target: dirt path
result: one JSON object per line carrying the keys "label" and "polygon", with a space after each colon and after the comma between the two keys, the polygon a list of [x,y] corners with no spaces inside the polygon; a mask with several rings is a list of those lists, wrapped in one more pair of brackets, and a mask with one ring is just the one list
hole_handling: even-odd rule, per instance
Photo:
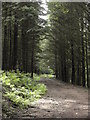
{"label": "dirt path", "polygon": [[28,108],[25,112],[24,110],[22,117],[24,118],[26,117],[45,118],[87,118],[88,116],[88,90],[84,88],[63,83],[57,80],[47,79],[41,79],[40,82],[42,82],[46,85],[48,89],[47,93],[43,96],[43,98],[39,100],[32,104],[32,107]]}

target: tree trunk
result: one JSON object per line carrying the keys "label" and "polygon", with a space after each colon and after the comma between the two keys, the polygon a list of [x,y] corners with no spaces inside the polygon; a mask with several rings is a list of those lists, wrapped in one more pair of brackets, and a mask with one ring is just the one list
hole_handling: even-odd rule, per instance
{"label": "tree trunk", "polygon": [[[87,74],[86,73],[87,77],[87,86],[89,89],[89,79],[88,66],[88,46],[87,48],[88,44],[88,35],[86,35],[86,62]],[[87,34],[88,34],[88,33],[87,32]]]}
{"label": "tree trunk", "polygon": [[17,39],[18,35],[18,26],[16,13],[15,11],[15,17],[14,30],[14,40],[13,53],[13,69],[16,70],[17,68],[16,69],[17,63],[17,55],[18,43],[18,37]]}
{"label": "tree trunk", "polygon": [[71,83],[74,84],[75,84],[75,69],[74,56],[73,44],[73,40],[71,40],[71,50],[72,62],[72,75],[71,79],[72,77],[71,81],[72,79]]}
{"label": "tree trunk", "polygon": [[[10,46],[10,50],[9,63],[9,69],[12,70],[12,40],[11,35],[12,37],[11,32],[11,18],[10,20],[8,25],[9,27],[9,34]],[[11,10],[10,8],[9,15],[11,17]]]}
{"label": "tree trunk", "polygon": [[81,60],[80,51],[80,47],[78,47],[78,49],[77,53],[78,51],[77,55],[78,53],[77,64],[77,85],[81,85]]}
{"label": "tree trunk", "polygon": [[82,49],[82,80],[83,84],[82,82],[84,88],[85,86],[85,55],[84,48],[84,44],[83,31],[83,19],[82,17],[81,26],[81,37]]}
{"label": "tree trunk", "polygon": [[[3,70],[7,70],[7,25],[5,23],[4,28],[4,40],[3,44],[4,42],[3,47],[3,55],[2,58],[3,56],[2,67]],[[5,10],[5,20],[7,16],[7,7]]]}
{"label": "tree trunk", "polygon": [[57,51],[55,49],[55,70],[56,80],[58,78],[58,74],[57,61]]}
{"label": "tree trunk", "polygon": [[31,61],[31,78],[33,78],[34,66],[34,47],[35,41],[33,36],[32,46],[32,50]]}

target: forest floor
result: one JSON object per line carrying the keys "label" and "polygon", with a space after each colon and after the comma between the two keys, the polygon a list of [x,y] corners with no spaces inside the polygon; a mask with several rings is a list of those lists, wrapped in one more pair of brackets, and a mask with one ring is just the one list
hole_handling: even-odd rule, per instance
{"label": "forest floor", "polygon": [[39,81],[43,83],[47,86],[48,91],[47,92],[42,98],[37,101],[33,103],[32,104],[29,108],[22,110],[17,109],[17,115],[14,114],[14,116],[12,115],[14,118],[18,116],[18,118],[27,118],[25,119],[32,118],[87,118],[88,116],[88,90],[85,88],[78,86],[73,86],[73,85],[61,82],[59,80],[53,79],[43,78]]}

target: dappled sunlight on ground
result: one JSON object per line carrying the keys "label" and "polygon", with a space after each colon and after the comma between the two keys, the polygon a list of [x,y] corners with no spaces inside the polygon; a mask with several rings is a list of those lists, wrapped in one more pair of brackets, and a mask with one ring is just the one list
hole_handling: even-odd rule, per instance
{"label": "dappled sunlight on ground", "polygon": [[[57,116],[55,117],[69,118],[74,117],[72,118],[82,117],[84,118],[88,116],[88,90],[78,87],[78,86],[76,87],[72,85],[65,84],[59,81],[55,80],[40,79],[42,80],[40,81],[47,85],[48,91],[46,95],[41,99],[35,102],[34,104],[36,108],[38,107],[39,112],[42,111],[42,115],[43,114],[46,116],[54,117]],[[39,114],[41,113],[37,113],[37,114],[41,115]]]}
{"label": "dappled sunlight on ground", "polygon": [[84,110],[88,110],[88,105],[80,105],[79,108]]}
{"label": "dappled sunlight on ground", "polygon": [[40,82],[44,83],[47,87],[48,90],[46,94],[40,99],[35,102],[33,102],[26,112],[23,113],[23,116],[30,116],[38,118],[87,118],[88,116],[88,91],[87,89],[76,86],[70,85],[71,84],[66,84],[57,80],[49,79],[41,79]]}
{"label": "dappled sunlight on ground", "polygon": [[[79,117],[80,111],[84,110],[88,110],[88,105],[82,105],[79,103],[80,101],[72,99],[61,99],[61,98],[58,100],[52,98],[48,98],[44,97],[43,98],[33,103],[33,105],[34,105],[40,109],[43,110],[51,112],[50,113],[54,112],[52,113],[56,112],[62,114],[63,113],[67,113],[68,110],[71,114],[72,113],[74,112],[74,116],[75,114],[77,118],[78,115]],[[69,111],[72,110],[71,112]],[[88,114],[88,111],[87,112]]]}
{"label": "dappled sunlight on ground", "polygon": [[56,100],[52,98],[47,98],[49,99],[43,98],[33,103],[33,105],[37,106],[41,109],[51,110],[52,111],[56,109],[58,109],[56,108],[60,106],[59,111],[66,111],[68,107],[69,108],[71,109],[73,105],[74,107],[75,105],[74,111],[77,106],[77,110],[81,110],[79,109],[84,110],[88,110],[88,105],[78,105],[78,101],[71,99],[62,99]]}
{"label": "dappled sunlight on ground", "polygon": [[67,100],[69,99],[65,100],[67,99],[63,100],[65,99],[60,99],[58,102],[57,100],[50,98],[48,99],[44,98],[46,99],[43,98],[34,103],[35,104],[39,106],[39,108],[44,109],[48,109],[53,110],[54,109],[55,111],[55,106],[57,110],[57,108],[60,104],[61,108],[59,110],[61,109],[62,112],[63,109],[62,108],[64,107],[64,112],[65,110],[65,108],[69,108],[77,101],[73,100]]}

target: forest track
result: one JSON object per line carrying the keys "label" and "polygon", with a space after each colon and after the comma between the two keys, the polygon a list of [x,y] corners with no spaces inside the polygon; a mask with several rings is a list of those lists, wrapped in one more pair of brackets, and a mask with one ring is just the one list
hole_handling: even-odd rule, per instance
{"label": "forest track", "polygon": [[40,81],[40,82],[45,84],[46,85],[48,90],[47,92],[42,98],[37,101],[31,104],[33,105],[26,110],[21,113],[18,114],[23,117],[28,117],[30,116],[32,118],[87,118],[88,116],[88,90],[85,88],[78,86],[73,86],[73,85],[61,82],[58,80],[52,79],[48,79],[42,78]]}

